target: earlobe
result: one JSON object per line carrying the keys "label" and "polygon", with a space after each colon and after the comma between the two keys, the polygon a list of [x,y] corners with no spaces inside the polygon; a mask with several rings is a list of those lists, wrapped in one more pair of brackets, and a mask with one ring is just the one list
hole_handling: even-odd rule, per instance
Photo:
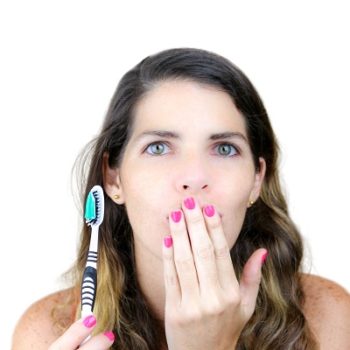
{"label": "earlobe", "polygon": [[103,175],[103,186],[106,193],[114,202],[120,205],[124,203],[123,193],[122,186],[120,178],[120,173],[119,168],[109,168],[108,161],[109,155],[106,151],[103,157],[103,167],[102,171]]}

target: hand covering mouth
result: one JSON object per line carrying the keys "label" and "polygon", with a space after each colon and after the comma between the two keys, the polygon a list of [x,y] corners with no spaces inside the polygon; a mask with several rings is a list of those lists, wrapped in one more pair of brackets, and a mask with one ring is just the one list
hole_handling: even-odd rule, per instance
{"label": "hand covering mouth", "polygon": [[[221,213],[222,212],[218,212],[221,219],[223,216]],[[167,215],[166,218],[167,222],[169,219],[169,215]]]}

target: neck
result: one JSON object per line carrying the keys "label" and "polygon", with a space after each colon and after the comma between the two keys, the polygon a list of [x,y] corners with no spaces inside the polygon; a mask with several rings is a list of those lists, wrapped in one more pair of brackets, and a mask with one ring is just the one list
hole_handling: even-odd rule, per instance
{"label": "neck", "polygon": [[165,307],[165,295],[163,269],[163,260],[150,252],[147,248],[135,242],[134,249],[135,247],[135,258],[137,279],[142,292],[154,318],[158,321],[159,325],[158,333],[160,338],[161,345],[160,350],[168,350],[165,333],[164,317]]}
{"label": "neck", "polygon": [[139,246],[137,241],[135,244],[135,258],[137,278],[142,292],[152,312],[153,316],[163,324],[164,324],[165,300],[164,278],[163,273],[163,263],[162,258],[153,254],[143,246]]}

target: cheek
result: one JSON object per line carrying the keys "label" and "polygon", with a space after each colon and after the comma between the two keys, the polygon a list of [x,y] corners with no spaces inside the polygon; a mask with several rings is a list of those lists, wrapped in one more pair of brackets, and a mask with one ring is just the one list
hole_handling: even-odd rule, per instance
{"label": "cheek", "polygon": [[[135,236],[141,237],[141,236],[150,241],[160,238],[155,233],[159,227],[160,220],[165,220],[165,215],[162,211],[167,204],[162,201],[167,197],[164,193],[164,187],[161,182],[161,178],[157,179],[155,176],[143,172],[142,174],[136,175],[124,182],[123,187],[124,190],[125,204],[129,219],[131,225]],[[167,232],[161,232],[164,234]]]}
{"label": "cheek", "polygon": [[242,227],[246,213],[252,187],[252,184],[247,177],[242,177],[239,179],[235,178],[233,183],[231,183],[231,186],[226,185],[226,189],[231,189],[222,192],[222,194],[217,198],[223,198],[224,202],[221,201],[221,205],[223,209],[224,207],[223,227],[230,249],[233,246],[238,237]]}
{"label": "cheek", "polygon": [[230,213],[224,217],[222,222],[223,228],[227,241],[228,244],[230,248],[231,249],[235,243],[240,233],[244,220],[246,212],[246,207],[240,206],[235,209],[232,209]]}

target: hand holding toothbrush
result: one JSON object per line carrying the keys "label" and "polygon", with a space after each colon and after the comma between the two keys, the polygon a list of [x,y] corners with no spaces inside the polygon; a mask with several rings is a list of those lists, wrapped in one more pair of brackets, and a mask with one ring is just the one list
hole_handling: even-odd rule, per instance
{"label": "hand holding toothbrush", "polygon": [[[56,340],[47,350],[74,350],[78,348],[82,350],[92,350],[97,349],[106,350],[110,348],[114,341],[115,337],[113,332],[109,331],[90,337],[93,330],[96,324],[96,319],[93,315],[89,315],[83,319],[81,319],[72,324],[61,337]],[[88,336],[90,338],[82,345],[80,345]]]}
{"label": "hand holding toothbrush", "polygon": [[81,310],[82,318],[71,325],[63,335],[52,344],[49,350],[63,349],[68,350],[80,348],[78,349],[108,349],[114,341],[114,334],[110,331],[96,335],[92,337],[91,334],[96,323],[96,319],[93,314],[93,310],[96,296],[97,284],[98,241],[98,233],[99,227],[103,220],[104,214],[104,197],[102,188],[96,184],[90,191],[86,201],[85,214],[86,223],[91,227],[91,232],[90,243],[85,270],[84,271],[81,289]]}

